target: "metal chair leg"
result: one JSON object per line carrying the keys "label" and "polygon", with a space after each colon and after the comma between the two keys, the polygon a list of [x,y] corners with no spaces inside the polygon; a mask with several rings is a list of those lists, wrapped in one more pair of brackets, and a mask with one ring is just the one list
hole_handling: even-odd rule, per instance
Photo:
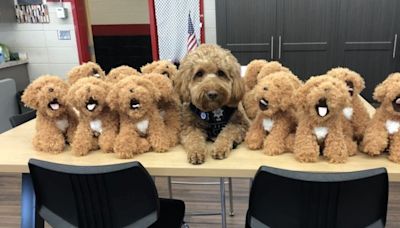
{"label": "metal chair leg", "polygon": [[173,198],[172,191],[172,180],[171,176],[169,176],[167,177],[168,181],[168,185],[169,197],[171,200]]}
{"label": "metal chair leg", "polygon": [[221,209],[222,227],[222,228],[226,228],[226,207],[225,190],[225,186],[224,177],[221,177],[220,180],[220,191]]}
{"label": "metal chair leg", "polygon": [[230,208],[229,214],[231,217],[234,216],[233,198],[233,192],[232,183],[232,179],[230,176],[228,179],[229,194],[229,198]]}

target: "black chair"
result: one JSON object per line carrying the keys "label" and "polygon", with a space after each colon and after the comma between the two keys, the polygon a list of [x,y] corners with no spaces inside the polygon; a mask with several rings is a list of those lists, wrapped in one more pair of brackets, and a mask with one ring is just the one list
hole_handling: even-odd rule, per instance
{"label": "black chair", "polygon": [[93,228],[130,227],[182,227],[185,209],[184,202],[179,200],[159,199],[156,187],[151,177],[139,162],[133,162],[115,165],[97,166],[74,166],[51,163],[33,159],[28,162],[36,198],[36,209],[40,216],[53,227],[89,227]]}
{"label": "black chair", "polygon": [[21,114],[16,115],[9,118],[10,123],[13,128],[22,124],[26,122],[35,118],[36,116],[36,110],[32,110]]}
{"label": "black chair", "polygon": [[387,206],[388,198],[388,176],[385,168],[381,168],[355,172],[341,173],[313,173],[299,172],[284,170],[262,166],[258,171],[255,177],[251,188],[249,204],[246,220],[246,227],[288,227],[292,228],[303,227],[311,228],[318,227],[358,228],[363,227],[384,227],[386,223]]}

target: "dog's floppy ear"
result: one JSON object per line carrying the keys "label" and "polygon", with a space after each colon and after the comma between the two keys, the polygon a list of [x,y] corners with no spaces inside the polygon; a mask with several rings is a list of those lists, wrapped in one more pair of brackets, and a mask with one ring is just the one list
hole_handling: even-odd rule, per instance
{"label": "dog's floppy ear", "polygon": [[383,102],[384,99],[387,92],[387,83],[388,85],[387,81],[383,81],[383,82],[379,84],[376,86],[374,91],[373,96],[374,99],[379,102]]}
{"label": "dog's floppy ear", "polygon": [[237,105],[242,99],[244,95],[245,91],[245,84],[243,79],[240,74],[240,66],[237,62],[233,64],[233,69],[231,69],[232,83],[231,99],[229,103],[229,104],[233,105]]}
{"label": "dog's floppy ear", "polygon": [[118,111],[119,103],[118,104],[119,97],[119,93],[121,85],[124,85],[120,82],[124,83],[123,80],[124,82],[126,78],[113,85],[111,85],[108,93],[106,98],[106,102],[110,108],[111,109],[115,111]]}
{"label": "dog's floppy ear", "polygon": [[31,108],[34,109],[38,109],[39,107],[39,101],[37,97],[41,89],[45,84],[45,82],[40,78],[45,76],[41,76],[30,84],[24,91],[22,96],[21,99],[26,106]]}
{"label": "dog's floppy ear", "polygon": [[161,98],[161,92],[150,79],[142,77],[141,78],[137,78],[136,82],[137,80],[138,85],[140,85],[144,87],[149,91],[150,91],[154,99],[154,100],[158,102]]}
{"label": "dog's floppy ear", "polygon": [[188,63],[189,60],[184,59],[181,64],[177,73],[173,78],[173,82],[175,90],[179,93],[180,98],[182,102],[190,102],[190,97],[189,84],[192,72],[192,67],[190,63]]}

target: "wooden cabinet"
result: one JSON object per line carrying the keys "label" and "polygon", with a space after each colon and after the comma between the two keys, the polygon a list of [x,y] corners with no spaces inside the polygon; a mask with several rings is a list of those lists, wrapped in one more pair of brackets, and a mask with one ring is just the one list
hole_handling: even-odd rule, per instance
{"label": "wooden cabinet", "polygon": [[242,65],[246,65],[250,60],[257,58],[280,61],[302,79],[306,79],[310,76],[325,73],[328,69],[338,66],[348,67],[357,71],[365,77],[367,87],[362,94],[371,102],[374,87],[390,73],[400,69],[400,1],[396,0],[265,0],[240,1],[218,0],[216,4],[217,32],[218,44],[232,51]]}

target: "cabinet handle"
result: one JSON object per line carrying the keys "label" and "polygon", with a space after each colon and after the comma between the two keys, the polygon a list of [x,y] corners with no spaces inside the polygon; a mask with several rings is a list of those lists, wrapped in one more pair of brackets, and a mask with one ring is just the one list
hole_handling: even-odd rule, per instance
{"label": "cabinet handle", "polygon": [[274,53],[273,54],[274,50],[274,38],[275,37],[271,36],[271,52],[270,50],[271,54],[271,61],[273,59]]}
{"label": "cabinet handle", "polygon": [[278,49],[279,47],[278,55],[278,59],[281,59],[281,36],[279,36],[279,44]]}
{"label": "cabinet handle", "polygon": [[394,60],[396,56],[397,42],[397,34],[395,34],[394,41],[393,50],[393,54],[392,55]]}

